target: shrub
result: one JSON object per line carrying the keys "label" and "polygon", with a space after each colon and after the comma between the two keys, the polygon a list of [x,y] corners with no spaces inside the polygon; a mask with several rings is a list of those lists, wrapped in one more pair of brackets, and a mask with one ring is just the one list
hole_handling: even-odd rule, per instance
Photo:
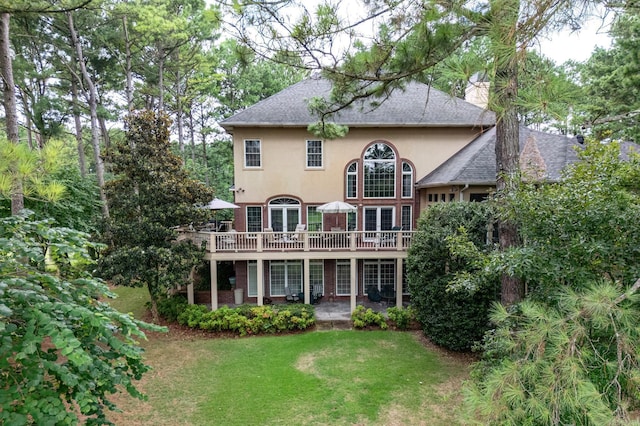
{"label": "shrub", "polygon": [[[416,317],[422,326],[424,333],[437,344],[452,350],[461,351],[470,350],[489,328],[488,313],[492,302],[499,299],[499,279],[488,279],[483,284],[468,291],[464,288],[457,291],[451,291],[451,284],[465,274],[473,274],[478,267],[474,262],[474,250],[481,251],[488,250],[492,247],[487,244],[486,238],[492,215],[490,208],[486,203],[444,203],[431,206],[419,220],[418,231],[414,237],[407,262],[408,285]],[[450,244],[452,240],[466,243],[461,250],[453,254]],[[458,240],[450,238],[459,234]]]}
{"label": "shrub", "polygon": [[194,328],[215,332],[232,332],[242,336],[258,334],[270,334],[296,330],[303,330],[315,325],[315,310],[311,305],[282,305],[262,306],[242,305],[233,309],[226,306],[221,307],[213,312],[201,305],[189,305],[178,317],[178,323]]}
{"label": "shrub", "polygon": [[377,326],[384,330],[388,328],[386,320],[383,314],[374,311],[370,308],[365,309],[363,305],[358,305],[355,310],[351,315],[354,327],[361,329],[370,326]]}
{"label": "shrub", "polygon": [[186,298],[182,295],[175,295],[159,299],[157,303],[158,314],[164,319],[171,322],[176,322],[179,314],[183,311],[189,306]]}
{"label": "shrub", "polygon": [[401,330],[407,330],[411,322],[416,321],[415,310],[410,306],[405,309],[396,307],[396,306],[387,308],[387,313],[389,320],[395,323],[396,327]]}

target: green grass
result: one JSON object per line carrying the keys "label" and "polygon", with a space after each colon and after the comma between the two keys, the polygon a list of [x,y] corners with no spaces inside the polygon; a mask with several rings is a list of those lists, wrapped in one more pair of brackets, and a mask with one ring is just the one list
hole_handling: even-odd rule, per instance
{"label": "green grass", "polygon": [[450,425],[463,423],[455,417],[460,404],[459,390],[461,382],[468,374],[468,363],[427,350],[416,334],[386,331],[339,331],[311,332],[290,335],[243,338],[210,338],[184,334],[175,329],[164,335],[153,335],[145,344],[147,361],[155,368],[142,382],[140,387],[149,397],[148,402],[119,397],[117,403],[126,413],[114,415],[113,421],[119,425],[208,425],[213,424],[236,425],[374,425],[407,424]]}
{"label": "green grass", "polygon": [[145,304],[150,301],[150,297],[146,288],[140,287],[136,288],[130,287],[117,287],[111,290],[119,297],[109,301],[112,306],[119,311],[125,313],[132,313],[136,319],[143,319],[147,311]]}

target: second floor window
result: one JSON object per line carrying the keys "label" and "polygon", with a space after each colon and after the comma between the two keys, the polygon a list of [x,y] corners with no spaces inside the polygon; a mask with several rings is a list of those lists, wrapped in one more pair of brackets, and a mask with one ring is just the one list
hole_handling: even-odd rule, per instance
{"label": "second floor window", "polygon": [[323,166],[322,161],[323,161],[322,150],[322,140],[307,140],[306,151],[306,167],[311,168],[320,168]]}
{"label": "second floor window", "polygon": [[346,194],[347,198],[357,198],[357,162],[352,162],[347,169],[346,184]]}
{"label": "second floor window", "polygon": [[261,167],[261,140],[244,140],[245,167]]}
{"label": "second floor window", "polygon": [[413,170],[411,166],[406,162],[402,162],[402,198],[411,198],[413,195]]}
{"label": "second floor window", "polygon": [[364,180],[364,198],[395,198],[395,173],[396,169],[395,154],[390,146],[382,142],[378,142],[370,146],[366,151],[364,155],[364,168],[363,172]]}

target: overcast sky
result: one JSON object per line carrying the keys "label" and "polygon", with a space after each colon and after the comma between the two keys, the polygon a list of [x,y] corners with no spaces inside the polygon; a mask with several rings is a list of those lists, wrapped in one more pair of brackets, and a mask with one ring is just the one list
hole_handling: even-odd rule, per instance
{"label": "overcast sky", "polygon": [[596,46],[601,47],[608,48],[611,42],[606,32],[606,28],[601,28],[599,21],[593,21],[584,25],[582,29],[576,32],[565,31],[559,34],[553,35],[551,39],[542,39],[537,48],[541,54],[553,60],[559,65],[570,59],[582,62],[589,58]]}

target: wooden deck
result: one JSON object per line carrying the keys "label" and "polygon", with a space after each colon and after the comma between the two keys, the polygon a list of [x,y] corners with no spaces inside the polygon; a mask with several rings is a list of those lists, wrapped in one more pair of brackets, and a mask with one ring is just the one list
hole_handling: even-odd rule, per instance
{"label": "wooden deck", "polygon": [[[253,257],[247,255],[283,253],[293,254],[297,252],[300,256],[305,257],[304,253],[314,253],[319,257],[329,254],[336,255],[340,253],[353,256],[357,252],[360,257],[368,252],[372,254],[383,252],[392,257],[405,257],[411,242],[414,231],[379,231],[373,232],[361,231],[289,232],[220,232],[179,230],[179,240],[189,239],[198,245],[203,246],[212,258],[220,259],[224,258]],[[237,256],[228,256],[235,253]]]}

